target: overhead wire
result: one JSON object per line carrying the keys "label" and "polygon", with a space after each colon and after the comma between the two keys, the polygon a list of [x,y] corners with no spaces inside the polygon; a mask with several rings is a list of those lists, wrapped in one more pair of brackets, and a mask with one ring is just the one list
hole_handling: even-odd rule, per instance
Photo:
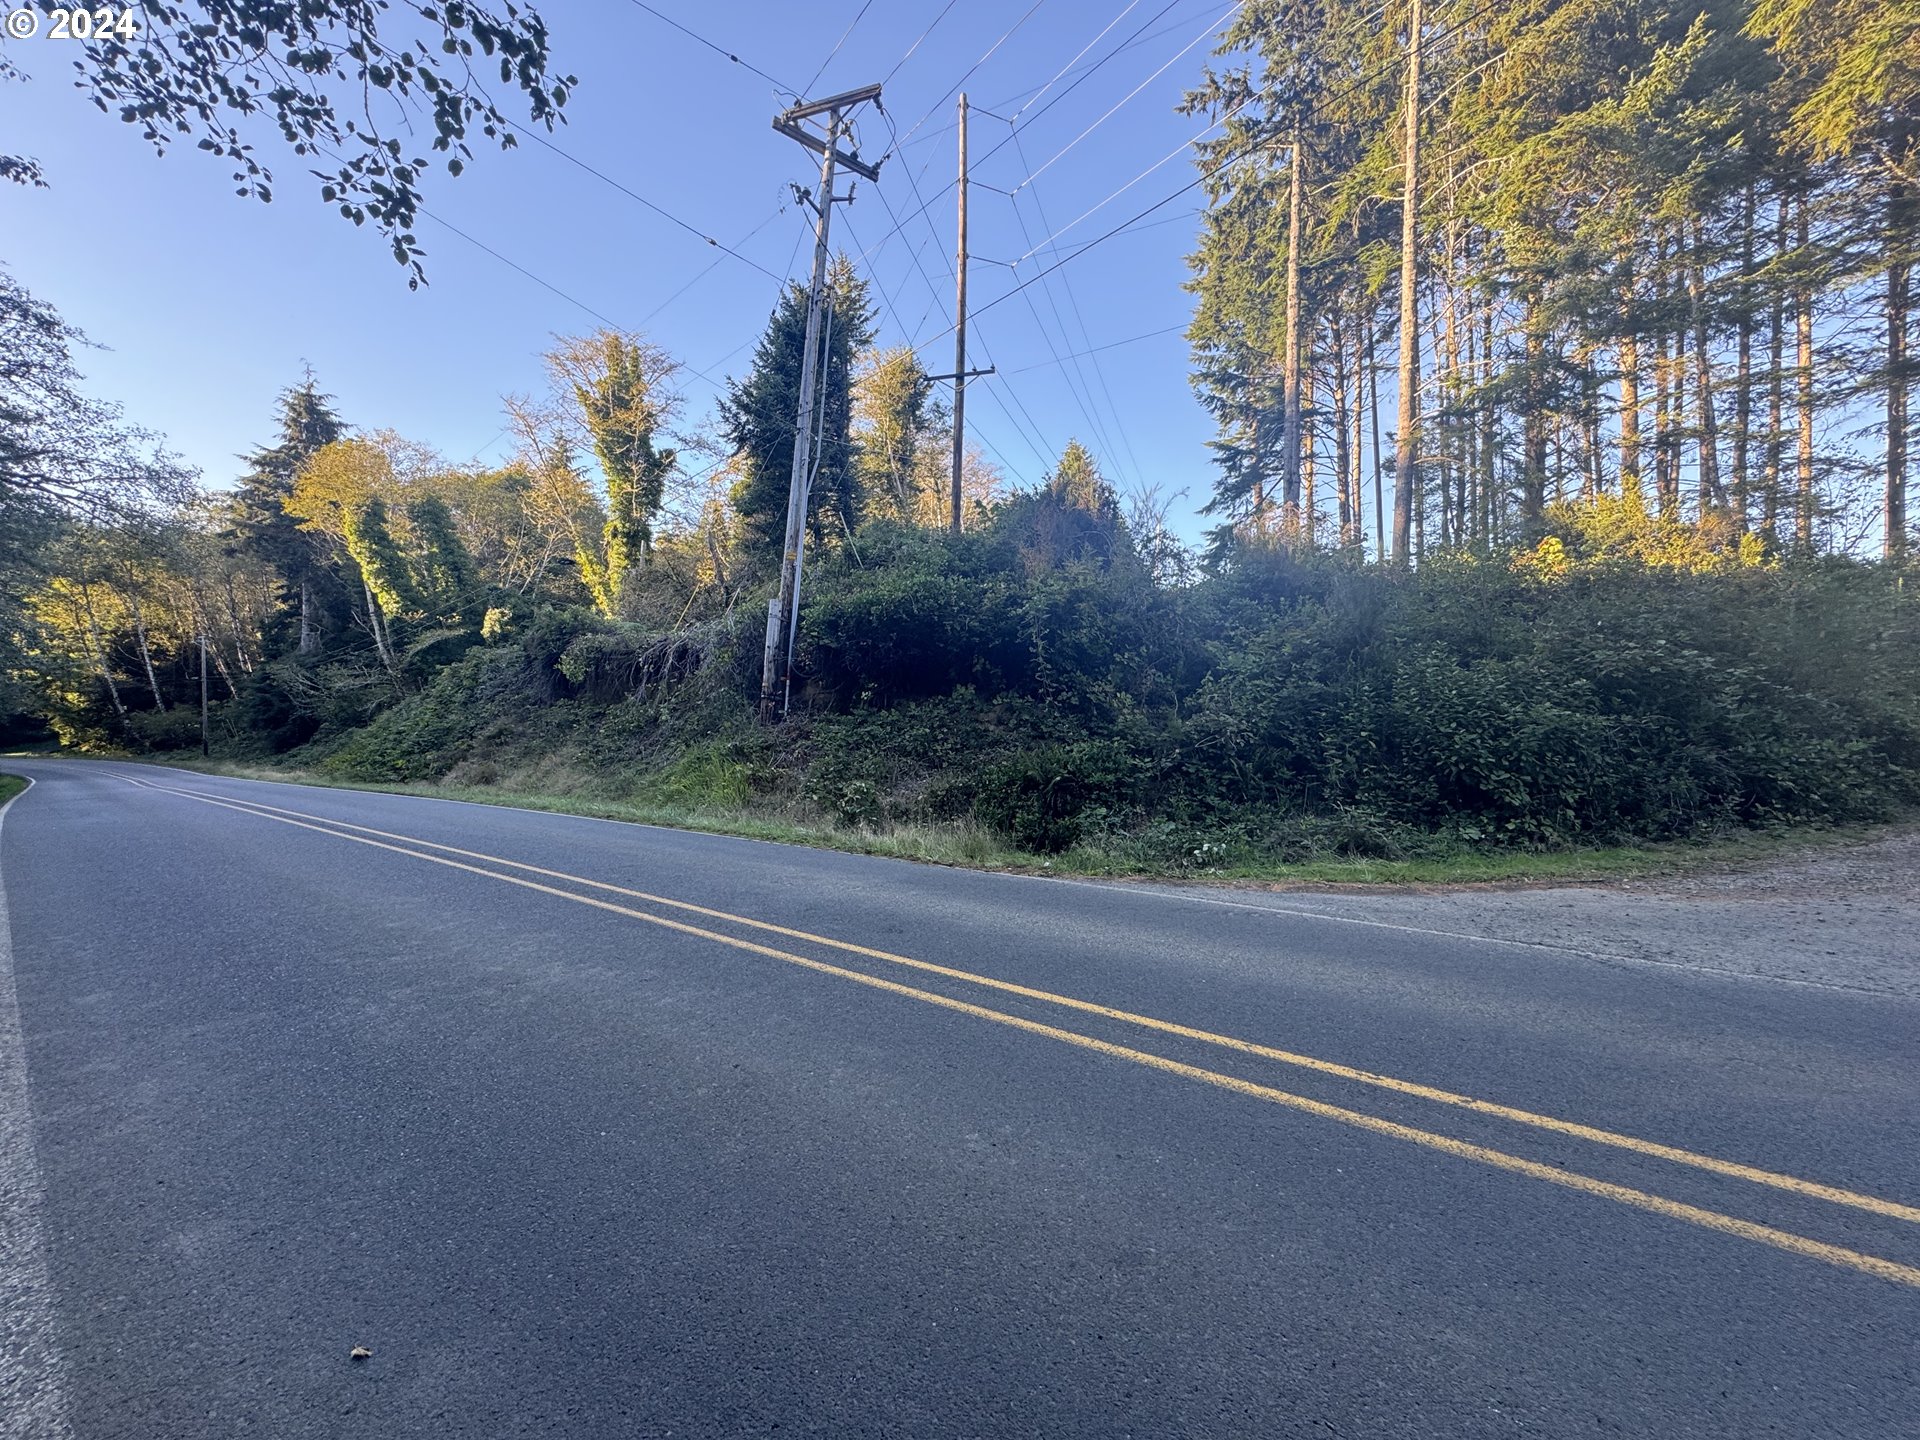
{"label": "overhead wire", "polygon": [[[1040,426],[1034,421],[1016,392],[1009,388],[1008,397],[1033,429],[1030,436],[994,391],[988,392],[1016,429],[1021,429],[1023,439],[1045,465],[1050,452]],[[916,251],[912,255],[914,265],[933,297],[943,316],[947,313],[941,293],[928,274]],[[901,229],[901,224],[882,188],[876,186],[876,191],[881,194],[882,202],[894,224],[896,233]],[[995,365],[991,352],[984,337],[979,337],[981,354],[991,366]],[[942,248],[940,252],[949,280],[956,278],[951,262]],[[918,199],[918,189],[912,172],[908,170],[909,181]],[[940,243],[929,217],[927,224],[935,243]],[[917,350],[921,346],[909,336],[909,343]],[[954,327],[950,324],[946,333],[951,333]],[[918,213],[925,215],[924,204]]]}
{"label": "overhead wire", "polygon": [[[1102,66],[1120,54],[1132,48],[1135,44],[1142,43],[1141,37],[1148,27],[1155,23],[1184,1],[1182,0],[1168,0],[1167,4],[1163,5],[1161,9],[1151,16],[1119,45],[1082,70],[1084,71],[1069,86],[1033,116],[1032,121],[1025,122],[1030,124],[1036,121],[1056,104],[1063,100],[1088,77]],[[1006,121],[1010,127],[1009,135],[1003,138],[974,160],[973,167],[977,168],[983,165],[1008,144],[1020,126],[1020,118],[1036,99],[1067,73],[1064,69],[1029,97],[1027,104],[1010,119]],[[955,187],[957,180],[943,185],[930,199],[923,202],[921,209],[922,211],[941,198]],[[887,156],[896,155],[910,143],[907,139],[896,134],[894,141],[889,147]],[[876,250],[884,248],[892,236],[883,236],[876,246]],[[941,128],[941,132],[955,128],[957,120]],[[1112,27],[1112,22],[1101,32],[1101,36],[1109,32]],[[957,84],[949,91],[949,95],[959,90]],[[909,223],[920,213],[916,211],[915,215],[908,216]],[[920,173],[923,174],[928,165],[923,165]],[[1087,48],[1091,47],[1083,47],[1081,54],[1085,54]],[[924,123],[927,116],[923,116],[920,123]],[[1128,5],[1127,10],[1131,10],[1134,6]],[[1128,12],[1122,11],[1122,17]],[[1071,70],[1071,63],[1067,68]],[[1097,43],[1097,35],[1094,43]],[[1175,154],[1181,153],[1176,150]],[[1191,45],[1186,48],[1191,49]]]}
{"label": "overhead wire", "polygon": [[928,118],[958,93],[967,80],[1019,30],[1047,0],[1034,0],[1033,4],[1004,32],[920,118],[903,136],[897,136],[892,149],[896,151]]}
{"label": "overhead wire", "polygon": [[[1016,189],[1024,188],[1103,125],[1170,67],[1184,57],[1196,46],[1216,33],[1229,16],[1243,8],[1247,0],[1235,0],[1232,4],[1178,52],[1167,60],[1073,139],[1036,169],[1029,169],[1027,177]],[[1027,164],[1023,155],[1022,163]]]}
{"label": "overhead wire", "polygon": [[[1106,402],[1109,415],[1134,472],[1135,486],[1144,484],[1144,476],[1127,428],[1116,403],[1104,369],[1096,355],[1091,354],[1093,340],[1070,277],[1063,274],[1060,278],[1061,288],[1065,290],[1069,307],[1078,325],[1081,344],[1088,347],[1090,363]],[[1039,191],[1031,186],[1031,178],[1022,186],[1032,197],[1043,228],[1049,225]],[[1008,198],[1019,219],[1023,237],[1028,233],[1017,195]],[[1080,359],[1076,358],[1071,362],[1081,378],[1082,386],[1090,391]],[[1058,303],[1050,287],[1044,287],[1057,320],[1060,319]],[[1016,151],[1023,165],[1027,163],[1023,148],[1016,137]],[[1061,319],[1062,332],[1070,348],[1073,342],[1071,334]]]}
{"label": "overhead wire", "polygon": [[[1088,350],[1075,353],[1079,357],[1138,343],[1185,330],[1189,327],[1186,321],[1137,335],[1095,346]],[[1006,373],[1013,375],[1025,373],[1035,370],[1050,367],[1062,361],[1050,359],[1014,369]],[[1068,356],[1061,359],[1072,359],[1076,356]]]}
{"label": "overhead wire", "polygon": [[[418,213],[547,290],[595,318],[612,330],[627,334],[627,328],[596,308],[583,301],[444,218],[422,207]],[[680,362],[687,370],[714,385],[719,386],[723,383],[706,371],[685,362]]]}
{"label": "overhead wire", "polygon": [[883,86],[891,82],[894,77],[957,4],[959,0],[947,0],[947,4],[943,7],[933,20],[887,73],[881,82]]}
{"label": "overhead wire", "polygon": [[709,39],[669,16],[642,0],[628,0],[637,7],[650,14],[709,49],[765,80],[787,94],[798,97],[801,93],[723,46]]}
{"label": "overhead wire", "polygon": [[[1185,194],[1207,183],[1230,165],[1255,153],[1257,146],[1224,156],[1191,181],[1067,254],[1006,292],[986,302],[975,313],[982,313],[997,306],[1045,276],[1089,252]],[[1443,42],[1462,33],[1477,21],[1498,8],[1502,0],[1488,0],[1468,16],[1434,36],[1427,37],[1426,43]],[[1380,72],[1359,77],[1354,83],[1318,101],[1304,113],[1309,116],[1333,101],[1355,92],[1361,85],[1379,77]],[[928,338],[927,344],[941,337],[936,335]],[[953,333],[950,325],[946,333]]]}
{"label": "overhead wire", "polygon": [[708,245],[729,254],[776,281],[783,278],[774,272],[639,193],[610,175],[533,132],[510,127],[622,193]]}
{"label": "overhead wire", "polygon": [[810,94],[820,79],[872,5],[875,0],[865,0],[859,10],[843,32],[828,55],[810,79],[801,94]]}

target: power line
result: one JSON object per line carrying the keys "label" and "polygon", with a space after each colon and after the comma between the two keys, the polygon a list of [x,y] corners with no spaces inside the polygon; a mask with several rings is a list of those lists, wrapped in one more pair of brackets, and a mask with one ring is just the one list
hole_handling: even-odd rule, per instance
{"label": "power line", "polygon": [[[1236,1],[1212,21],[1180,51],[1170,58],[1076,137],[1036,169],[1030,169],[1027,178],[1016,189],[1025,187],[1101,126],[1169,68],[1185,56],[1197,45],[1218,31],[1227,18],[1244,7],[1246,0]],[[1017,127],[1009,138],[1017,137]],[[1028,163],[1022,154],[1023,166]]]}
{"label": "power line", "polygon": [[[668,308],[702,281],[723,263],[723,259],[715,259],[704,267],[670,296],[642,318],[639,328],[643,329]],[[757,225],[736,244],[744,245],[784,212],[784,205]],[[728,254],[738,253],[729,249]]]}
{"label": "power line", "polygon": [[[1195,179],[1056,261],[1005,293],[981,306],[977,313],[984,313],[1056,270],[1076,259],[1188,192],[1208,182],[1228,166],[1253,154],[1259,144],[1237,153],[1224,156]],[[1427,43],[1442,42],[1455,37],[1498,7],[1502,0],[1489,0],[1464,19],[1436,36],[1428,37]],[[1353,84],[1318,101],[1301,114],[1303,122],[1333,101],[1354,93],[1364,84],[1378,77],[1383,71],[1358,77]],[[934,335],[926,343],[942,337]]]}
{"label": "power line", "polygon": [[[421,207],[418,213],[557,296],[597,319],[611,330],[627,334],[627,328],[603,313],[440,216]],[[680,362],[689,371],[716,386],[722,385],[712,375],[685,362]]]}
{"label": "power line", "polygon": [[722,46],[700,34],[641,0],[629,0],[637,7],[676,29],[698,43],[767,81],[781,91],[797,96],[801,93]]}
{"label": "power line", "polygon": [[899,70],[912,56],[953,8],[958,0],[947,0],[947,3],[895,64],[883,79],[882,85],[890,83]]}
{"label": "power line", "polygon": [[539,134],[508,125],[523,134],[567,161],[599,179],[708,245],[728,254],[777,281],[784,278],[774,272],[632,189],[610,175],[549,141]]}
{"label": "power line", "polygon": [[1056,360],[1041,361],[1029,366],[1015,368],[1005,373],[1012,376],[1042,368],[1046,368],[1064,361],[1109,350],[1186,330],[1189,322],[1183,322],[1152,331],[1099,345]]}
{"label": "power line", "polygon": [[[1082,73],[1070,85],[1039,111],[1029,120],[1023,123],[1030,124],[1036,121],[1056,104],[1065,99],[1068,95],[1102,66],[1120,54],[1132,48],[1136,43],[1143,43],[1140,38],[1147,29],[1158,21],[1175,8],[1182,3],[1182,0],[1168,0],[1167,4],[1163,5],[1161,9],[1145,21],[1124,41],[1113,50],[1083,69]],[[1014,136],[1022,125],[1020,118],[1035,100],[1062,77],[1066,72],[1072,68],[1072,62],[1069,62],[1069,66],[1039,88],[1039,90],[1030,97],[1026,105],[1022,106],[1021,110],[1016,112],[1012,120],[1007,122],[1010,127],[1009,134],[991,147],[975,161],[976,168],[990,159],[1008,144],[1011,142]],[[954,187],[955,182],[949,182],[933,195],[932,199],[923,202],[919,210],[914,214],[907,217],[909,223],[918,215],[916,214],[923,212],[933,203],[941,198],[950,190]],[[888,154],[896,154],[907,146],[908,140],[895,134],[894,143],[890,145]],[[891,236],[891,235],[882,237],[875,248],[884,248]],[[1090,42],[1089,46],[1083,48],[1081,52],[1082,56],[1086,53],[1086,49],[1091,48],[1091,44],[1097,43],[1100,36],[1096,36],[1094,42]],[[1134,5],[1129,5],[1126,10],[1121,12],[1122,17],[1132,9]],[[1113,28],[1111,22],[1108,27],[1099,34],[1103,35]],[[951,129],[952,125],[942,127],[942,130]],[[920,123],[923,123],[927,116],[923,116]],[[1180,150],[1175,150],[1174,155],[1180,153]],[[1140,177],[1136,177],[1136,184],[1138,178],[1144,178],[1144,175]],[[909,137],[913,132],[911,130],[908,133]],[[1183,142],[1181,149],[1186,148]],[[1108,200],[1110,201],[1113,197],[1109,195]],[[922,166],[922,174],[926,167]],[[1192,49],[1191,44],[1186,49]],[[955,90],[959,89],[957,85],[953,89]],[[918,198],[917,193],[917,186],[916,189],[916,198]],[[1163,160],[1161,164],[1167,163]],[[1071,225],[1065,228],[1072,228]],[[1139,0],[1135,0],[1136,5]],[[950,90],[949,94],[954,93]],[[1207,133],[1203,130],[1202,134]],[[1080,217],[1084,220],[1085,216]],[[972,71],[967,72],[970,75]],[[930,136],[923,138],[932,138]],[[1103,204],[1108,202],[1102,201]],[[933,112],[929,111],[929,115]],[[1170,29],[1174,27],[1167,27]]]}
{"label": "power line", "polygon": [[[1143,35],[1136,32],[1136,39],[1132,36],[1106,55],[1079,68],[1085,70],[1095,69],[1121,54],[1141,45],[1149,43],[1183,28],[1184,21],[1178,21]],[[1030,103],[1067,74],[1078,72],[1070,68],[1041,85],[1030,86],[995,103],[992,108],[977,106],[984,113],[993,114],[995,110],[1010,107],[1019,102],[1025,101]],[[923,145],[956,128],[957,121],[950,121],[940,126],[920,133],[903,148]],[[1009,117],[995,116],[1004,120]],[[1167,13],[1164,9],[1161,14]]]}
{"label": "power line", "polygon": [[[1044,456],[1047,452],[1040,427],[1033,419],[1016,392],[1009,390],[1008,394],[1032,427],[1034,435],[1041,437],[1037,442],[1023,431],[1023,438],[1038,455]],[[919,254],[916,250],[910,254],[916,269],[932,295],[943,317],[947,314],[942,294],[920,262]],[[893,233],[898,233],[904,228],[883,189],[875,187],[895,227]],[[990,366],[996,363],[983,335],[980,339],[981,353]],[[941,248],[942,261],[949,279],[956,278],[952,263]],[[996,402],[1016,429],[1021,427],[1004,403],[996,398]],[[917,200],[919,196],[917,180],[912,171],[908,171],[909,183]],[[933,226],[932,219],[927,217],[927,228],[935,243],[939,245],[939,237]],[[926,216],[927,206],[924,202],[915,214]],[[921,344],[909,337],[909,343],[917,350]],[[952,333],[954,327],[951,323],[945,333]]]}
{"label": "power line", "polygon": [[889,151],[894,152],[929,118],[957,94],[968,79],[1025,24],[1046,0],[1034,0],[1033,4],[968,69],[908,130],[905,137],[896,136],[896,141]]}
{"label": "power line", "polygon": [[872,5],[874,0],[865,0],[856,14],[830,52],[810,79],[802,94],[810,93],[819,80]]}
{"label": "power line", "polygon": [[[1103,367],[1097,358],[1091,358],[1091,364],[1105,399],[1114,427],[1133,469],[1136,485],[1144,482],[1139,461],[1113,395]],[[1066,292],[1070,308],[1078,324],[1082,343],[1091,348],[1092,339],[1070,277],[1061,275],[1061,286]],[[1043,228],[1049,225],[1038,191],[1031,186],[1031,177],[1022,187],[1030,190]],[[1083,389],[1086,383],[1080,360],[1076,358],[1072,363],[1081,375]],[[1016,151],[1024,165],[1027,161],[1016,135]],[[1063,321],[1061,327],[1069,347],[1074,342]],[[1010,198],[1010,202],[1019,218],[1019,204],[1017,198]],[[1054,307],[1057,319],[1059,312],[1049,290],[1049,301]],[[1023,236],[1027,234],[1024,217],[1020,217]]]}

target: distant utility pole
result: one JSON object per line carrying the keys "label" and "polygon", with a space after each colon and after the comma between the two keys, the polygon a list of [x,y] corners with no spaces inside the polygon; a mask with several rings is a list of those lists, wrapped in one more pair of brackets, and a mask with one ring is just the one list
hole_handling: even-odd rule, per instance
{"label": "distant utility pole", "polygon": [[955,370],[951,375],[931,376],[930,380],[952,379],[954,386],[951,481],[950,529],[956,535],[962,530],[962,483],[964,459],[964,398],[966,381],[969,377],[994,373],[992,368],[968,371],[966,361],[968,249],[968,98],[963,92],[958,99],[958,156],[957,267]]}
{"label": "distant utility pole", "polygon": [[[878,104],[882,86],[875,84],[813,102],[800,103],[775,116],[772,127],[822,155],[821,187],[811,202],[816,213],[816,248],[809,294],[779,590],[769,605],[760,705],[762,719],[772,719],[777,703],[784,710],[799,607],[804,538],[814,460],[812,455],[816,393],[820,383],[821,345],[826,298],[831,206],[852,199],[832,194],[837,165],[877,183],[879,163],[867,164],[839,148],[847,112],[868,100]],[[824,140],[801,122],[822,115],[828,116]]]}

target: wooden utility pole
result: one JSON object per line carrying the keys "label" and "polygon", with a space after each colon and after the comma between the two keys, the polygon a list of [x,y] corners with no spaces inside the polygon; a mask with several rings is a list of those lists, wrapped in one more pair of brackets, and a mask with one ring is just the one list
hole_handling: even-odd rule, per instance
{"label": "wooden utility pole", "polygon": [[[826,302],[831,206],[852,198],[833,195],[836,166],[877,182],[878,168],[839,148],[846,114],[860,103],[878,100],[882,87],[874,85],[793,107],[775,117],[772,127],[822,155],[820,187],[812,202],[816,215],[816,247],[808,302],[779,588],[769,604],[760,704],[761,717],[768,720],[790,692],[789,674],[799,607],[803,548],[813,461],[812,455],[816,391],[820,383],[821,343]],[[805,119],[827,116],[824,140],[803,125]]]}
{"label": "wooden utility pole", "polygon": [[958,99],[958,178],[955,353],[957,366],[951,375],[928,376],[929,381],[953,380],[954,392],[950,494],[950,531],[956,535],[962,531],[964,452],[964,387],[967,378],[995,373],[993,368],[968,370],[966,362],[968,249],[968,98],[963,92]]}
{"label": "wooden utility pole", "polygon": [[958,97],[958,160],[956,329],[950,526],[953,533],[960,533],[962,526],[962,480],[964,453],[964,405],[967,364],[966,360],[968,252],[968,100],[964,92]]}
{"label": "wooden utility pole", "polygon": [[1417,461],[1419,363],[1417,243],[1419,156],[1418,150],[1423,18],[1423,0],[1412,0],[1408,38],[1408,54],[1405,89],[1403,211],[1398,389],[1398,427],[1396,437],[1396,478],[1392,557],[1397,565],[1409,564]]}

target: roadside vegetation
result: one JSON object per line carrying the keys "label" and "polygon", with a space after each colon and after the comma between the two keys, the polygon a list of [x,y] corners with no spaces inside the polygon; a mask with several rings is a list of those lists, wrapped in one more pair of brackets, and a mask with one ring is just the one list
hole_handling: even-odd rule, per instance
{"label": "roadside vegetation", "polygon": [[[74,331],[12,279],[0,279],[0,324],[19,379],[0,419],[7,739],[106,753],[198,757],[202,665],[220,762],[339,783],[405,786],[965,863],[1048,866],[1082,873],[1422,880],[1589,875],[1680,863],[1702,839],[1886,822],[1920,806],[1920,606],[1907,511],[1917,65],[1876,4],[1636,4],[1492,7],[1435,21],[1425,87],[1429,150],[1401,142],[1396,38],[1351,6],[1248,5],[1190,103],[1226,126],[1200,153],[1208,204],[1193,262],[1195,386],[1219,424],[1206,537],[1190,547],[1168,521],[1179,477],[1116,486],[1125,448],[1069,443],[1037,486],[1015,487],[979,452],[963,464],[963,531],[947,529],[949,422],[915,353],[874,343],[885,316],[850,260],[835,263],[790,710],[772,723],[758,715],[762,635],[784,517],[808,297],[789,287],[714,415],[685,414],[674,358],[640,336],[604,331],[556,341],[544,393],[504,399],[518,454],[500,467],[459,466],[402,435],[348,424],[312,377],[292,387],[235,488],[210,490],[78,389]],[[1429,198],[1405,228],[1400,187],[1413,175]]]}

